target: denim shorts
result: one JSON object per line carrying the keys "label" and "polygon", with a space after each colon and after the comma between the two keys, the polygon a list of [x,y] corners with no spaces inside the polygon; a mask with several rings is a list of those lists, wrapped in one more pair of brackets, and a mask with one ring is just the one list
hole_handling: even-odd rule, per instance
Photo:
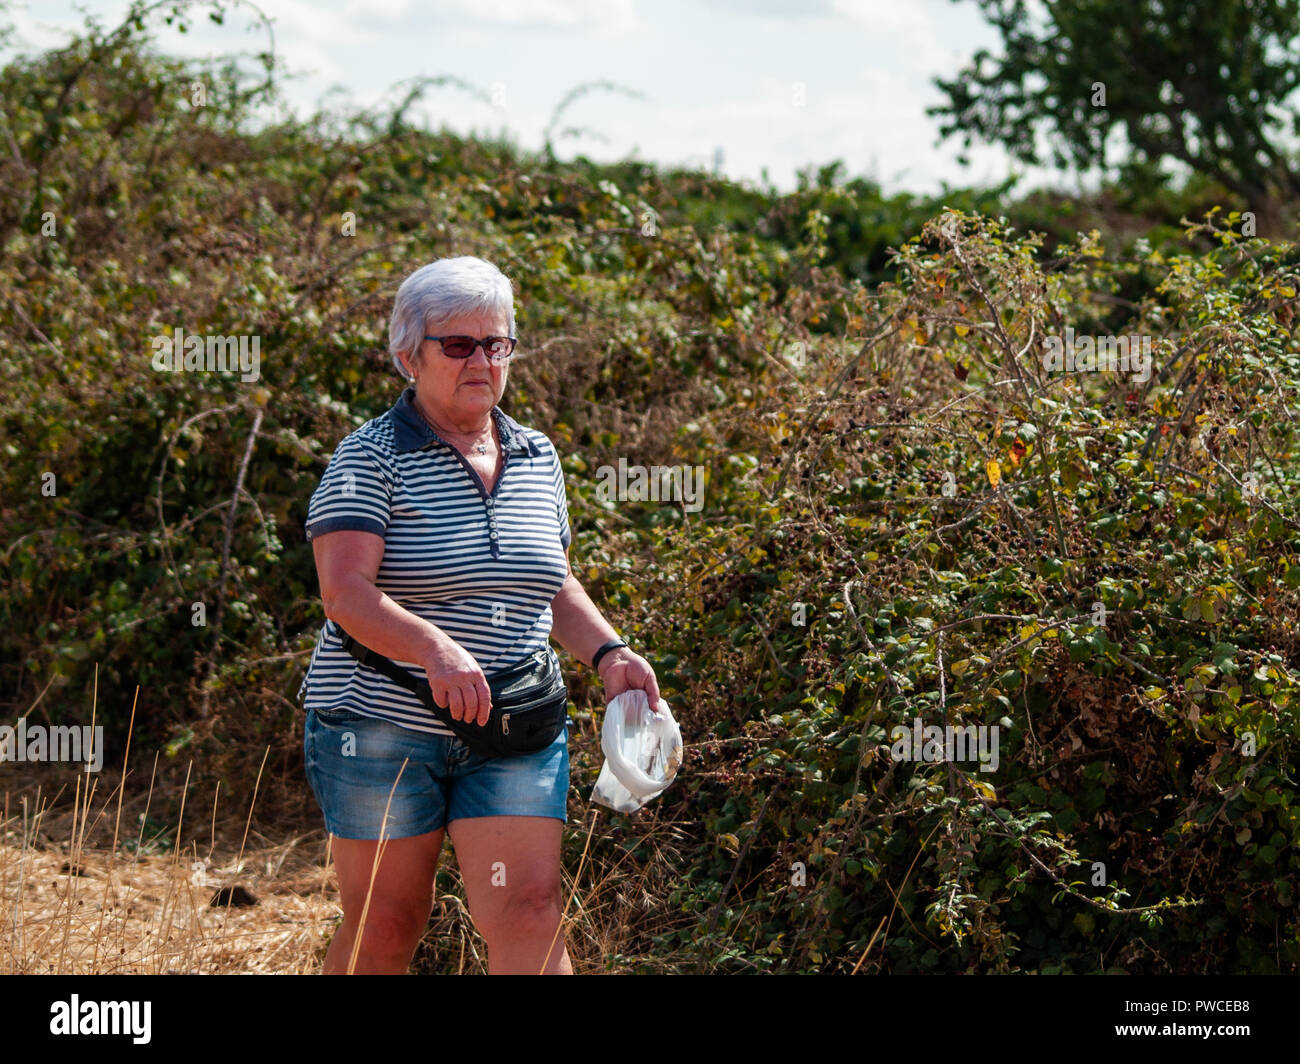
{"label": "denim shorts", "polygon": [[553,817],[567,823],[566,807],[569,784],[568,729],[567,725],[549,746],[532,754],[490,758],[471,753],[458,738],[418,731],[348,710],[308,710],[304,736],[304,754],[307,778],[324,815],[327,830],[335,836],[350,839],[402,838],[432,832],[457,819],[504,815]]}

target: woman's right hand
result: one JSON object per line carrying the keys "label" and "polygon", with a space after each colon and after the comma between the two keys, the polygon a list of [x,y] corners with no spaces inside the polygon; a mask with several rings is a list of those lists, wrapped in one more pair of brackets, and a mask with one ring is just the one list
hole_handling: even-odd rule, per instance
{"label": "woman's right hand", "polygon": [[488,722],[491,708],[491,693],[485,676],[474,657],[452,638],[443,633],[433,643],[420,662],[424,669],[436,703],[447,707],[453,720],[476,723],[482,727]]}

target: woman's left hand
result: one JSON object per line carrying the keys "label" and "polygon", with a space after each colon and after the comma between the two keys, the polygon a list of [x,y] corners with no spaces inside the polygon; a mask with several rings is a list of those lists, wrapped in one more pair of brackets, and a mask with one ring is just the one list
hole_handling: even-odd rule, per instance
{"label": "woman's left hand", "polygon": [[646,694],[651,710],[656,711],[661,697],[654,670],[646,659],[625,647],[620,647],[606,653],[601,659],[598,671],[604,685],[606,702],[628,690],[643,690]]}

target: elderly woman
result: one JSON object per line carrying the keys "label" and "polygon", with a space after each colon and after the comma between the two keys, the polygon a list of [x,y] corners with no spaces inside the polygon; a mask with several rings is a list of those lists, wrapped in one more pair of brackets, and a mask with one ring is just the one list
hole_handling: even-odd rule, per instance
{"label": "elderly woman", "polygon": [[391,409],[342,439],[312,497],[307,518],[326,616],[302,689],[307,712],[304,745],[307,774],[331,835],[345,916],[324,960],[323,972],[406,973],[432,910],[434,878],[445,832],[451,835],[473,921],[487,942],[490,973],[572,973],[561,933],[561,838],[568,788],[567,726],[541,750],[517,756],[487,756],[472,750],[410,690],[345,651],[345,635],[430,686],[433,701],[461,725],[486,726],[491,709],[490,679],[538,651],[553,656],[547,637],[599,671],[606,697],[641,688],[655,706],[660,694],[651,665],[622,642],[583,589],[568,564],[570,535],[563,472],[555,448],[544,434],[517,423],[499,409],[516,343],[512,286],[495,265],[471,256],[435,260],[407,277],[397,294],[389,328],[389,349],[409,385]]}

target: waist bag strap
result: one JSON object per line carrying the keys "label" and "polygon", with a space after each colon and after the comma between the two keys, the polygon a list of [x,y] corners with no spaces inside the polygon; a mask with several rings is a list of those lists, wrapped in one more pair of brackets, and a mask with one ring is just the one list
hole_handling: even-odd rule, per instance
{"label": "waist bag strap", "polygon": [[[567,694],[553,654],[546,674],[550,677],[519,689],[517,681],[531,677],[537,667],[530,659],[489,679],[492,710],[487,726],[473,725],[452,718],[449,708],[437,704],[428,683],[417,680],[390,659],[364,646],[336,625],[344,649],[360,663],[385,675],[417,696],[424,705],[471,750],[489,757],[530,753],[551,743],[565,725]],[[511,718],[527,717],[522,728],[511,729]]]}
{"label": "waist bag strap", "polygon": [[343,648],[360,663],[384,674],[401,686],[415,694],[428,706],[437,713],[443,712],[443,707],[438,706],[427,683],[419,683],[407,672],[390,659],[371,650],[358,642],[340,627],[339,631]]}
{"label": "waist bag strap", "polygon": [[[439,705],[435,700],[427,680],[417,680],[389,658],[366,647],[336,624],[343,648],[360,663],[382,673],[404,688],[412,692],[442,721],[455,730],[465,725],[451,717],[449,708]],[[487,680],[495,709],[499,696],[496,685],[499,681],[511,679],[526,668],[521,664]]]}

